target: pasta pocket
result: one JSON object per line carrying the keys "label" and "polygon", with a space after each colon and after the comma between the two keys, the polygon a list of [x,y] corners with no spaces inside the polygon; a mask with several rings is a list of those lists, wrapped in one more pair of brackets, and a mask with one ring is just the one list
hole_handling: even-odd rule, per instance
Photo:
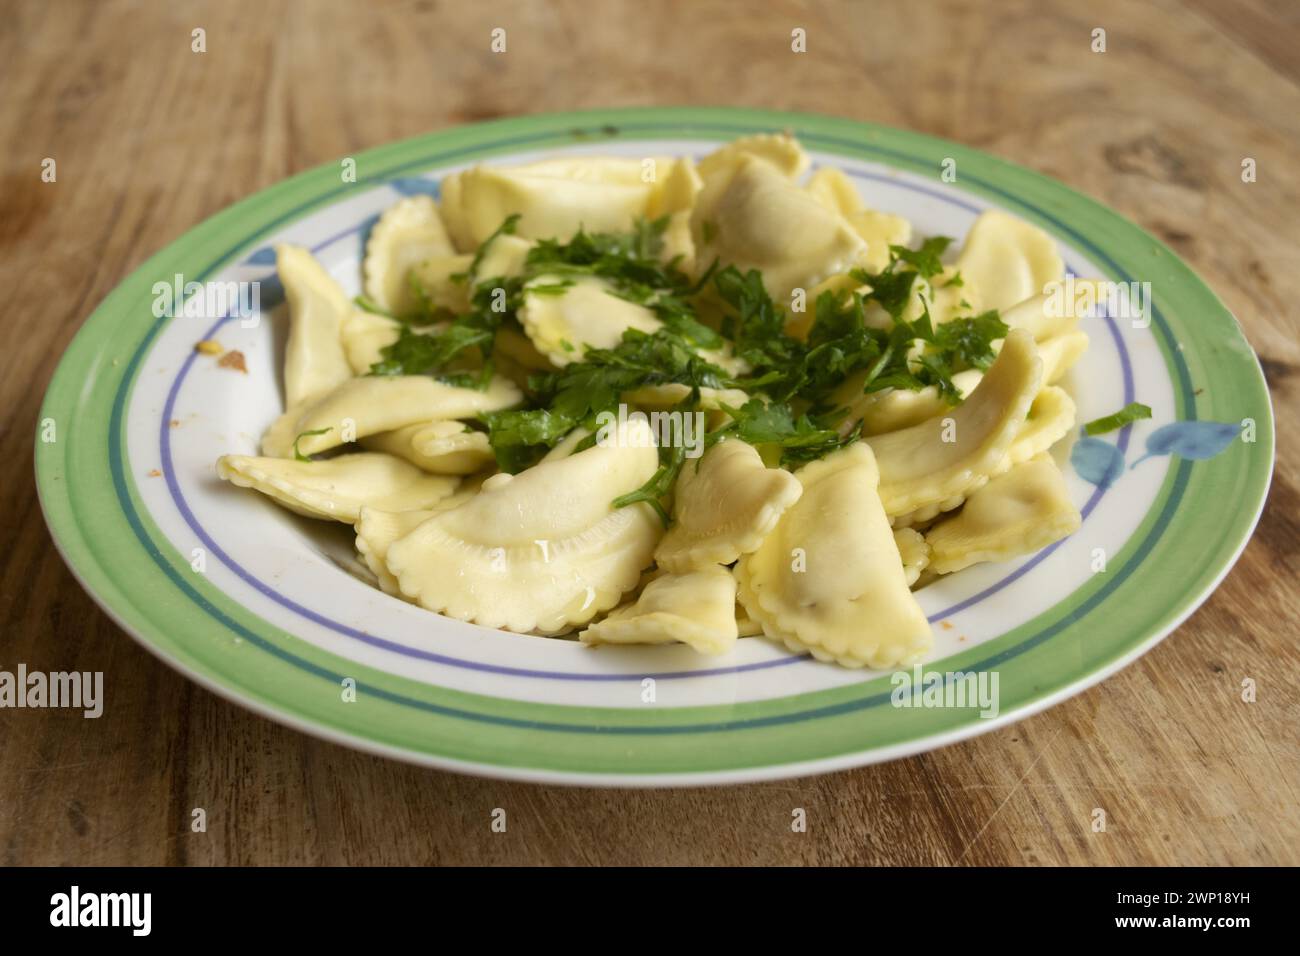
{"label": "pasta pocket", "polygon": [[375,577],[378,585],[383,592],[409,601],[400,591],[396,578],[388,568],[385,560],[388,549],[392,543],[408,534],[434,514],[459,507],[478,493],[483,478],[462,479],[453,493],[431,504],[428,508],[403,511],[385,511],[374,507],[362,506],[355,526],[357,551],[363,562]]}
{"label": "pasta pocket", "polygon": [[1049,283],[1064,279],[1064,266],[1055,243],[1048,234],[1024,221],[997,210],[988,210],[980,215],[967,234],[962,250],[956,261],[956,269],[979,289],[985,307],[1003,310],[1044,292]]}
{"label": "pasta pocket", "polygon": [[1049,456],[1040,455],[991,480],[968,499],[960,513],[935,524],[924,536],[931,551],[931,567],[935,572],[944,574],[958,571],[978,562],[1007,560],[1036,551],[1073,533],[1080,526],[1081,516],[1069,497],[1063,476]]}
{"label": "pasta pocket", "polygon": [[440,420],[429,422],[418,422],[392,431],[380,433],[361,439],[362,447],[395,455],[430,473],[454,475],[466,475],[480,471],[492,464],[494,459],[486,433],[469,428],[463,422],[452,420]]}
{"label": "pasta pocket", "polygon": [[[455,244],[461,252],[472,251],[492,235],[507,216],[520,215],[516,235],[529,239],[549,238],[567,240],[581,229],[593,232],[625,232],[631,230],[637,218],[647,215],[659,171],[667,172],[674,161],[652,158],[653,168],[636,159],[602,159],[568,158],[541,161],[516,167],[477,166],[445,178],[442,187],[444,220]],[[655,179],[646,179],[648,169],[653,171]]]}
{"label": "pasta pocket", "polygon": [[776,525],[782,513],[797,501],[801,493],[800,481],[783,469],[766,467],[755,449],[742,441],[727,439],[711,448],[695,462],[687,462],[675,486],[674,523],[654,553],[658,565],[677,573],[727,564],[756,549]]}
{"label": "pasta pocket", "polygon": [[912,224],[903,217],[866,208],[856,188],[843,172],[833,167],[823,167],[814,173],[806,188],[811,195],[825,206],[841,214],[868,246],[862,263],[870,273],[880,273],[890,262],[890,246],[906,246],[912,239]]}
{"label": "pasta pocket", "polygon": [[735,579],[729,570],[715,566],[680,574],[665,574],[649,582],[635,602],[615,609],[602,620],[581,632],[580,639],[587,644],[643,644],[684,643],[705,654],[720,655],[730,650],[738,638],[739,631],[735,613],[736,601]]}
{"label": "pasta pocket", "polygon": [[292,408],[267,430],[262,442],[263,453],[275,457],[289,457],[294,453],[295,441],[299,455],[314,455],[353,441],[433,419],[464,418],[513,406],[522,400],[522,394],[514,383],[496,376],[485,390],[453,386],[425,376],[366,376],[350,379],[305,408]]}
{"label": "pasta pocket", "polygon": [[692,230],[699,263],[715,259],[742,271],[760,269],[767,292],[777,301],[789,302],[793,288],[810,289],[830,276],[845,272],[863,261],[867,245],[842,216],[824,206],[767,162],[748,156],[742,157],[722,182],[710,182],[706,175],[706,189],[692,215]]}
{"label": "pasta pocket", "polygon": [[452,494],[459,480],[453,477],[429,475],[409,463],[390,455],[362,452],[320,461],[306,461],[227,454],[217,461],[218,476],[238,486],[259,491],[290,511],[309,517],[355,523],[364,505],[389,511],[406,511],[428,507]]}
{"label": "pasta pocket", "polygon": [[762,624],[764,633],[795,650],[811,652],[817,659],[852,667],[891,668],[917,661],[932,645],[933,637],[928,621],[909,589],[899,548],[876,490],[880,477],[870,446],[858,442],[804,467],[797,474],[803,493],[757,550],[740,558],[736,568],[739,598],[750,616]]}
{"label": "pasta pocket", "polygon": [[284,380],[287,406],[292,407],[331,389],[351,378],[353,373],[341,341],[341,327],[355,310],[346,293],[305,248],[280,244],[276,249],[277,271],[285,291],[289,314],[289,327],[284,366]]}
{"label": "pasta pocket", "polygon": [[343,323],[340,330],[340,339],[352,373],[358,376],[367,374],[374,365],[382,361],[384,349],[399,340],[402,324],[392,319],[356,308]]}
{"label": "pasta pocket", "polygon": [[1085,332],[1071,331],[1050,337],[1039,344],[1040,354],[1044,363],[1044,385],[1056,384],[1082,356],[1088,348],[1089,340]]}
{"label": "pasta pocket", "polygon": [[643,503],[615,509],[612,500],[641,486],[658,468],[658,457],[649,427],[634,419],[619,429],[615,440],[514,475],[500,474],[486,481],[477,496],[461,506],[434,516],[388,548],[385,563],[398,580],[402,592],[427,608],[464,621],[521,632],[560,633],[614,607],[637,583],[663,530],[653,510]]}
{"label": "pasta pocket", "polygon": [[428,308],[443,309],[456,313],[466,312],[470,307],[470,284],[464,280],[474,262],[474,256],[467,254],[447,254],[431,256],[417,262],[409,271],[410,284],[418,294],[419,304]]}
{"label": "pasta pocket", "polygon": [[566,282],[559,277],[543,275],[525,285],[523,293],[524,301],[519,313],[520,322],[535,348],[553,364],[559,368],[581,358],[588,347],[609,349],[620,341],[625,330],[630,328],[650,334],[663,325],[650,309],[618,296],[609,282],[595,277],[586,277]]}
{"label": "pasta pocket", "polygon": [[1031,336],[1020,329],[1009,334],[998,357],[967,400],[944,417],[866,439],[874,451],[880,474],[880,496],[887,514],[900,526],[922,520],[959,506],[966,496],[999,471],[1041,385],[1042,364]]}
{"label": "pasta pocket", "polygon": [[1075,406],[1073,401],[1063,389],[1056,387],[1048,387],[1041,390],[1032,402],[1026,419],[1017,432],[1008,451],[1004,468],[1022,463],[1044,452],[1070,432],[1075,420]]}
{"label": "pasta pocket", "polygon": [[[862,420],[862,434],[872,436],[907,428],[940,416],[952,407],[936,385],[917,389],[889,388],[874,392],[862,393],[861,375],[850,380],[834,395],[834,400],[847,408],[850,420]],[[967,398],[983,378],[983,371],[971,369],[952,375],[952,381],[961,399]]]}
{"label": "pasta pocket", "polygon": [[698,165],[698,174],[705,179],[724,176],[732,172],[748,158],[758,159],[769,165],[786,179],[793,181],[805,175],[812,161],[796,138],[785,134],[757,134],[736,139],[705,157]]}
{"label": "pasta pocket", "polygon": [[421,305],[410,279],[413,267],[433,257],[451,256],[455,253],[432,196],[414,195],[403,199],[384,213],[371,231],[363,264],[364,288],[369,298],[381,308],[398,315],[417,313]]}
{"label": "pasta pocket", "polygon": [[1075,279],[1072,286],[1073,298],[1067,299],[1064,295],[1065,287],[1060,291],[1039,292],[1002,311],[1001,318],[1010,329],[1025,329],[1040,343],[1057,336],[1072,332],[1096,301],[1098,283],[1094,280]]}
{"label": "pasta pocket", "polygon": [[374,575],[381,590],[390,595],[402,597],[396,577],[388,570],[385,560],[388,548],[397,540],[407,535],[436,512],[430,508],[405,511],[386,511],[364,505],[360,510],[356,526],[356,546],[359,556]]}
{"label": "pasta pocket", "polygon": [[930,565],[931,550],[923,535],[913,528],[900,528],[894,530],[894,538],[903,565],[906,581],[909,587],[916,585],[922,573]]}

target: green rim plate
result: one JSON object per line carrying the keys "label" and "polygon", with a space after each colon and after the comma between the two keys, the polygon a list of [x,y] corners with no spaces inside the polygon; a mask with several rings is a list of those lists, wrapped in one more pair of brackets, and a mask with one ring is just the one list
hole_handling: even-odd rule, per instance
{"label": "green rim plate", "polygon": [[[1194,443],[1173,441],[1164,483],[1127,544],[1096,574],[1032,621],[929,666],[951,671],[998,670],[1001,712],[989,721],[961,708],[891,709],[888,674],[808,693],[706,706],[617,707],[551,703],[451,689],[361,664],[283,629],[190,568],[190,560],[162,534],[139,488],[147,469],[127,452],[127,409],[146,348],[166,324],[149,310],[158,277],[194,274],[228,262],[293,220],[341,201],[339,165],[326,164],[241,201],[170,244],[124,281],[90,316],[62,359],[46,394],[36,446],[37,489],[54,541],[80,582],[120,626],[167,663],[214,691],[261,714],[329,740],[419,763],[479,774],[567,783],[641,785],[736,782],[836,770],[930,749],[1025,717],[1092,685],[1142,654],[1192,613],[1230,569],[1258,520],[1273,469],[1273,421],[1267,390],[1256,359],[1232,316],[1204,283],[1163,244],[1114,212],[1046,177],[966,147],[913,133],[821,115],[715,108],[605,110],[526,117],[457,128],[371,150],[355,157],[360,181],[350,189],[366,189],[431,168],[520,152],[626,140],[720,141],[751,132],[790,129],[816,152],[938,179],[944,159],[956,159],[963,194],[1009,208],[1087,253],[1115,281],[1151,281],[1157,315],[1151,331],[1171,380],[1178,422],[1255,423],[1254,443],[1238,442],[1210,457]],[[357,702],[340,705],[340,682],[347,676],[357,681]]]}

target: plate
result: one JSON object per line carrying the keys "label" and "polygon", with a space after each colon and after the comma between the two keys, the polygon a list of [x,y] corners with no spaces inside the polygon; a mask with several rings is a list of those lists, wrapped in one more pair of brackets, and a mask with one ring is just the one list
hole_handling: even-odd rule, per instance
{"label": "plate", "polygon": [[[364,750],[457,771],[521,779],[600,785],[712,784],[820,773],[921,752],[1021,719],[1100,681],[1149,649],[1190,614],[1229,571],[1259,517],[1272,470],[1274,434],[1269,398],[1257,360],[1227,308],[1168,248],[1121,216],[1046,177],[968,148],[909,132],[815,115],[727,109],[643,109],[543,115],[462,127],[371,150],[296,176],[216,215],[155,255],[106,298],[77,335],[48,386],[35,448],[39,492],[53,539],[81,583],[124,629],[170,665],[229,699],[290,726]],[[1141,400],[1154,417],[1107,435],[1065,441],[1055,450],[1084,519],[1078,533],[1024,560],[967,569],[917,593],[937,635],[934,655],[920,667],[896,673],[849,671],[801,657],[760,638],[744,639],[727,659],[703,659],[683,646],[588,648],[575,641],[515,635],[452,621],[388,597],[355,577],[349,529],[306,521],[216,479],[214,461],[221,453],[252,453],[263,429],[282,409],[279,371],[286,317],[271,246],[281,240],[308,246],[350,292],[357,292],[363,243],[379,212],[406,194],[438,192],[440,176],[478,162],[524,161],[551,154],[700,155],[739,135],[792,130],[819,164],[841,167],[875,208],[906,215],[921,233],[962,237],[981,210],[1000,207],[1041,227],[1057,240],[1070,273],[1122,283],[1135,294],[1087,321],[1092,345],[1067,382],[1083,423]],[[246,371],[225,367],[194,349],[203,339],[243,353]],[[241,309],[238,295],[255,289],[257,309]]]}

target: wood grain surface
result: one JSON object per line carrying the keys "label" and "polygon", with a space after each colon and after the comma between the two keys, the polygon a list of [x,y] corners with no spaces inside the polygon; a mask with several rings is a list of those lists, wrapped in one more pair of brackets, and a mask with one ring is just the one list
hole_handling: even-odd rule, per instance
{"label": "wood grain surface", "polygon": [[[0,667],[105,672],[107,712],[92,722],[66,711],[0,710],[0,862],[7,864],[731,863],[736,864],[1300,864],[1300,661],[1296,580],[1300,475],[1296,407],[1300,365],[1300,178],[1300,5],[1284,0],[1164,0],[1160,2],[652,2],[168,2],[3,0],[0,35],[0,341]],[[52,546],[36,500],[31,456],[40,399],[61,353],[95,304],[147,257],[226,205],[293,173],[377,144],[479,119],[580,107],[723,103],[821,112],[893,124],[957,140],[1040,170],[1111,205],[1172,244],[1226,300],[1262,358],[1277,408],[1279,458],[1267,511],[1239,564],[1203,609],[1141,661],[1077,698],[1007,729],[913,759],[818,778],[720,789],[631,792],[568,789],[463,778],[354,753],[260,719],[177,676],[130,640],[83,593]],[[490,30],[508,29],[508,54],[489,53]],[[40,181],[42,158],[57,158],[58,183]],[[807,54],[790,52],[792,28],[807,30]],[[193,807],[206,808],[208,832],[189,831]],[[190,52],[193,28],[206,29],[207,53]],[[792,809],[806,809],[807,833],[791,832]],[[491,832],[491,812],[507,809],[507,833]],[[1241,182],[1244,157],[1257,160],[1257,182]],[[1089,49],[1095,27],[1107,30],[1107,52]],[[1245,677],[1259,686],[1254,704],[1240,699]],[[1106,811],[1106,832],[1092,832],[1094,808]]]}

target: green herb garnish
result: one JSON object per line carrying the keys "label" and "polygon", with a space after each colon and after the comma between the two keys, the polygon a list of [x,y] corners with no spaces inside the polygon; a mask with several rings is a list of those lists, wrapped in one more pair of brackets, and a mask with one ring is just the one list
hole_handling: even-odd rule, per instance
{"label": "green herb garnish", "polygon": [[315,436],[325,434],[333,429],[327,426],[326,428],[301,432],[295,438],[292,447],[294,459],[303,462],[312,462],[312,458],[301,453],[299,449],[299,442],[304,437]]}
{"label": "green herb garnish", "polygon": [[1083,427],[1085,433],[1089,436],[1107,433],[1128,425],[1137,420],[1148,419],[1152,417],[1152,409],[1144,404],[1134,402],[1127,405],[1116,413],[1086,423]]}

